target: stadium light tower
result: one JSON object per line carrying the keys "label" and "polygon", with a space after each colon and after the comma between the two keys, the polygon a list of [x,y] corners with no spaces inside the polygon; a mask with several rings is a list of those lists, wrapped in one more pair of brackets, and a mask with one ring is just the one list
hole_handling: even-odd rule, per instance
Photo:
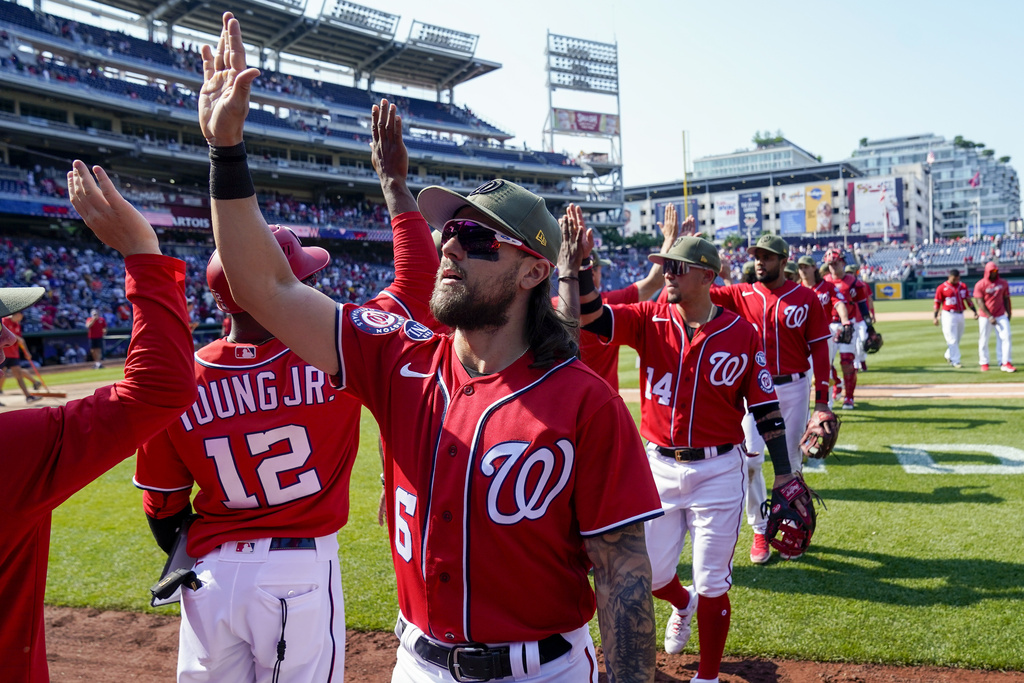
{"label": "stadium light tower", "polygon": [[[620,112],[617,42],[611,44],[554,34],[548,31],[546,48],[549,98],[549,111],[543,133],[547,140],[548,152],[555,152],[555,136],[574,136],[608,140],[608,152],[581,154],[577,161],[589,182],[589,195],[604,205],[589,207],[591,213],[600,211],[611,218],[605,223],[608,227],[620,228],[625,224],[622,220],[623,196]],[[555,107],[555,93],[560,90],[582,92],[614,99],[614,113],[601,113],[580,110],[576,107]]]}

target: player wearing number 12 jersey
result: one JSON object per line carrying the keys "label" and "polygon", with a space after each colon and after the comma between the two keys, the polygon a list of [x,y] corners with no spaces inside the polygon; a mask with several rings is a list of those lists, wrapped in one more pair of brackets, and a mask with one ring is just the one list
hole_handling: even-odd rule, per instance
{"label": "player wearing number 12 jersey", "polygon": [[[344,612],[336,533],[347,522],[349,480],[358,446],[360,408],[357,400],[332,388],[323,372],[307,364],[260,326],[233,301],[216,251],[206,273],[218,306],[233,317],[232,333],[195,353],[198,400],[172,426],[141,448],[134,483],[144,490],[144,507],[158,541],[169,552],[174,528],[190,513],[189,496],[194,482],[201,487],[194,500],[198,517],[189,529],[188,554],[198,559],[195,571],[204,585],[197,592],[183,590],[178,669],[179,681],[256,681],[278,666],[283,681],[342,680],[344,668]],[[401,214],[394,220],[396,281],[367,305],[407,315],[425,311],[437,261],[426,224],[415,214]],[[290,229],[275,226],[274,233],[297,278],[305,280],[327,265],[330,256],[322,248],[302,247]],[[278,639],[287,641],[283,661],[278,665]]]}

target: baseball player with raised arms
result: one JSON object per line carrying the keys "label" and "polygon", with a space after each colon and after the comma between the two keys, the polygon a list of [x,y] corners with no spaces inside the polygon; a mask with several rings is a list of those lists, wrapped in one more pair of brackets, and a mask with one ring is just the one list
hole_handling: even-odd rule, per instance
{"label": "baseball player with raised arms", "polygon": [[[199,399],[175,424],[141,449],[134,483],[145,491],[144,506],[158,544],[169,553],[178,527],[190,513],[189,496],[195,482],[201,488],[194,501],[198,517],[188,530],[188,546],[201,587],[183,591],[178,671],[179,682],[259,681],[276,674],[279,681],[342,680],[344,672],[345,618],[336,533],[347,522],[349,479],[358,448],[360,409],[358,400],[331,387],[322,371],[302,361],[233,300],[218,251],[213,252],[207,270],[208,283],[219,308],[232,318],[230,336],[211,343],[195,354]],[[411,311],[426,312],[438,262],[428,227],[418,214],[402,211],[415,201],[405,185],[407,153],[400,136],[384,140],[374,125],[372,155],[393,220],[396,282],[365,306],[408,316]],[[302,247],[291,229],[274,225],[270,229],[296,280],[310,283],[329,262],[329,253],[318,247]],[[371,112],[374,121],[394,107],[385,100]]]}
{"label": "baseball player with raised arms", "polygon": [[1008,282],[999,275],[998,265],[991,261],[986,264],[983,278],[974,285],[973,294],[980,308],[979,327],[979,363],[981,371],[987,371],[989,367],[988,343],[992,328],[996,329],[996,355],[1002,371],[1012,373],[1017,371],[1012,363],[1012,334],[1010,326],[1012,311]]}
{"label": "baseball player with raised arms", "polygon": [[[653,682],[655,659],[649,560],[645,552],[643,522],[662,513],[633,421],[620,396],[577,359],[573,331],[551,308],[548,280],[562,241],[559,227],[541,198],[506,180],[492,180],[466,197],[436,186],[422,191],[417,204],[429,224],[443,231],[443,255],[429,306],[435,318],[454,332],[436,336],[425,326],[392,313],[338,304],[294,278],[260,212],[241,143],[249,86],[259,71],[247,68],[239,23],[228,12],[216,54],[204,46],[204,83],[199,122],[211,146],[211,197],[215,239],[236,301],[297,354],[363,402],[377,419],[382,434],[392,555],[397,577],[400,643],[394,682],[474,680],[597,681],[597,668],[587,623],[597,609],[610,679]],[[393,132],[389,117],[377,127]],[[593,565],[595,588],[587,579]]]}
{"label": "baseball player with raised arms", "polygon": [[[98,389],[93,395],[58,406],[0,413],[0,461],[4,474],[0,481],[0,592],[4,623],[0,629],[0,677],[7,683],[48,683],[49,679],[44,635],[43,606],[47,568],[51,512],[83,487],[135,452],[137,446],[174,420],[197,396],[191,369],[192,339],[187,324],[184,289],[186,270],[183,261],[162,255],[157,236],[144,217],[121,197],[102,168],[94,165],[98,185],[83,162],[76,160],[67,178],[70,201],[99,239],[125,256],[125,295],[134,307],[131,338],[122,381]],[[0,289],[0,317],[33,305],[46,291],[41,287]],[[15,335],[0,325],[0,348],[15,343]]]}
{"label": "baseball player with raised arms", "polygon": [[947,280],[937,287],[934,299],[934,309],[933,324],[939,326],[941,313],[941,329],[948,348],[944,354],[945,360],[955,368],[962,368],[961,353],[959,346],[965,327],[964,314],[965,307],[970,307],[974,314],[975,319],[979,319],[979,313],[973,302],[966,286],[960,278],[960,270],[953,268],[949,270]]}
{"label": "baseball player with raised arms", "polygon": [[[689,639],[693,614],[700,620],[700,662],[695,682],[717,681],[731,616],[728,592],[732,583],[732,561],[739,532],[746,475],[741,421],[750,406],[775,465],[776,487],[793,479],[783,419],[757,330],[737,315],[711,303],[710,289],[722,265],[715,245],[697,236],[683,236],[667,252],[650,255],[650,260],[663,262],[668,301],[609,306],[580,318],[587,329],[612,341],[630,345],[639,352],[641,368],[641,434],[648,440],[647,454],[666,516],[647,522],[647,549],[651,558],[654,595],[674,606],[665,631],[665,650],[670,653],[680,653]],[[693,589],[684,588],[675,571],[688,532],[693,546]],[[579,278],[581,306],[600,296],[583,271]]]}
{"label": "baseball player with raised arms", "polygon": [[[809,417],[808,397],[813,393],[816,410],[827,411],[830,378],[827,341],[832,336],[823,310],[817,297],[811,290],[787,279],[784,270],[789,262],[789,246],[783,238],[765,233],[747,251],[754,257],[757,282],[753,284],[742,283],[710,287],[711,301],[736,313],[752,325],[759,335],[787,431],[787,447],[791,472],[802,472],[802,456],[799,444]],[[748,488],[746,495],[746,510],[748,522],[755,531],[749,557],[753,563],[763,564],[769,561],[772,550],[765,537],[767,518],[763,508],[767,498],[763,470],[765,445],[755,426],[753,416],[744,417],[745,442],[747,449]],[[813,386],[809,375],[809,370],[813,370]]]}
{"label": "baseball player with raised arms", "polygon": [[[618,366],[620,344],[604,344],[597,335],[581,329],[579,342],[581,360],[604,379],[615,391],[619,389]],[[654,263],[646,277],[620,289],[602,292],[602,298],[606,304],[635,303],[649,299],[661,289],[664,281],[661,264]],[[664,234],[662,251],[666,251],[675,240],[678,225],[675,206],[669,203],[665,212],[665,222],[657,224]],[[600,259],[594,253],[582,266],[583,270],[589,268],[596,288],[600,290],[602,267],[611,265],[611,261]],[[585,224],[582,212],[577,205],[571,204],[566,209],[567,214],[572,213],[576,224],[582,228]],[[565,301],[557,296],[552,298],[552,305],[558,308]],[[695,222],[691,216],[684,225],[684,230],[691,229]],[[592,234],[588,229],[586,238],[592,241]],[[568,318],[577,316],[564,312]]]}
{"label": "baseball player with raised arms", "polygon": [[[864,324],[865,317],[870,314],[863,296],[863,292],[856,287],[857,279],[855,275],[845,273],[845,256],[841,250],[833,248],[825,252],[824,261],[829,271],[824,277],[826,281],[831,282],[835,287],[851,305],[847,307],[847,312],[856,329],[858,323]],[[857,370],[855,365],[857,332],[854,331],[853,337],[846,341],[841,337],[837,347],[840,358],[840,365],[843,375],[842,382],[844,395],[843,410],[850,410],[854,408],[854,399],[857,377]],[[840,321],[839,312],[834,310],[833,315],[833,323]]]}

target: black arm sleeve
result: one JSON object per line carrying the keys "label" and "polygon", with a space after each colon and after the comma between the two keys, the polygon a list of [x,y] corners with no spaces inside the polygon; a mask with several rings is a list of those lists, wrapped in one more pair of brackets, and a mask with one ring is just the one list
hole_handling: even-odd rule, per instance
{"label": "black arm sleeve", "polygon": [[[792,470],[789,458],[784,422],[782,418],[779,403],[775,402],[754,407],[751,412],[754,417],[758,431],[764,438],[773,466],[775,474],[779,475],[790,474]],[[765,434],[774,435],[769,437]]]}
{"label": "black arm sleeve", "polygon": [[870,311],[866,302],[864,301],[858,301],[857,305],[862,315],[865,320],[870,319]]}
{"label": "black arm sleeve", "polygon": [[607,338],[611,337],[613,328],[613,320],[611,311],[605,306],[599,318],[584,326],[583,329],[601,336]]}
{"label": "black arm sleeve", "polygon": [[161,549],[169,555],[173,548],[180,527],[192,512],[191,505],[187,504],[183,509],[170,517],[159,519],[151,517],[147,514],[147,519],[154,538]]}

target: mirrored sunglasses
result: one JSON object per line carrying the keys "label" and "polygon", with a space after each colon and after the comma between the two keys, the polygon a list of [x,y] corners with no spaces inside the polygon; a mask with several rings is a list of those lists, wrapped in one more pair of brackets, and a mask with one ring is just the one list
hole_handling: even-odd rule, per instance
{"label": "mirrored sunglasses", "polygon": [[465,219],[454,219],[445,223],[442,230],[442,244],[456,236],[462,248],[470,258],[483,259],[493,261],[498,261],[498,251],[502,243],[512,246],[538,258],[543,258],[538,253],[527,247],[522,241],[499,232],[488,226],[473,220]]}
{"label": "mirrored sunglasses", "polygon": [[675,276],[686,275],[692,270],[709,270],[699,266],[693,265],[683,261],[679,260],[665,258],[663,267],[665,273]]}

